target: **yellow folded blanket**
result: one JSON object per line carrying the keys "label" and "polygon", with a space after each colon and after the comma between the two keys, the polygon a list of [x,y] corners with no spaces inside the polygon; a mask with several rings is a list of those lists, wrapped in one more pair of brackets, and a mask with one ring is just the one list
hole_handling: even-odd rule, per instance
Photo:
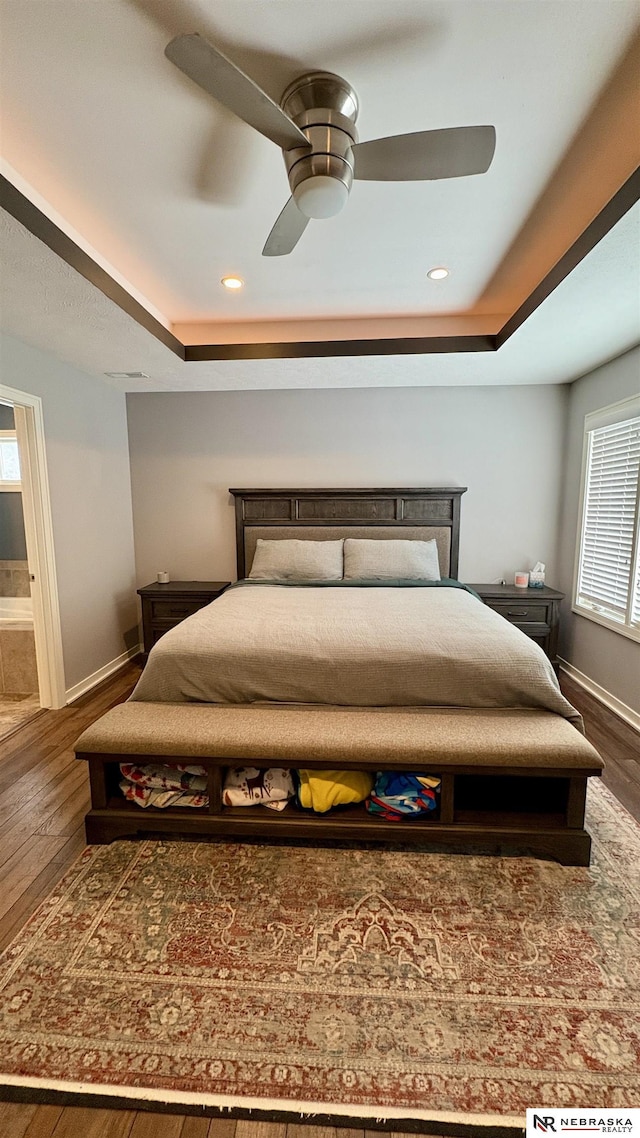
{"label": "yellow folded blanket", "polygon": [[301,806],[320,812],[325,812],[337,805],[360,802],[368,797],[373,787],[374,777],[371,773],[357,770],[342,771],[330,770],[298,770],[300,780],[299,799]]}

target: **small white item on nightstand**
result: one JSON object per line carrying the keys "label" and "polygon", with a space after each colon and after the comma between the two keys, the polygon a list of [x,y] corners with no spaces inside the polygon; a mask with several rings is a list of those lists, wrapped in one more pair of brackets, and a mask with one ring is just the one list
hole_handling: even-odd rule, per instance
{"label": "small white item on nightstand", "polygon": [[530,572],[529,577],[529,587],[534,588],[543,588],[545,580],[545,564],[538,561]]}
{"label": "small white item on nightstand", "polygon": [[527,588],[529,583],[529,573],[525,571],[516,571],[514,577],[514,583],[516,587]]}
{"label": "small white item on nightstand", "polygon": [[158,583],[169,583],[170,578],[169,577],[169,573],[166,571],[160,571],[157,575],[157,579]]}

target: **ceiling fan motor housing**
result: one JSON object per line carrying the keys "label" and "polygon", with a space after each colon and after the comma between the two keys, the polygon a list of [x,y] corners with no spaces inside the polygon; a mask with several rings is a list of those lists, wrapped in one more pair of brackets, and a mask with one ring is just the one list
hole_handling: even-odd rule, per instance
{"label": "ceiling fan motor housing", "polygon": [[359,108],[357,98],[351,86],[339,76],[326,72],[310,72],[298,78],[285,90],[280,103],[283,110],[305,134],[309,141],[309,148],[303,146],[283,151],[291,189],[300,210],[311,218],[328,217],[337,214],[346,202],[353,182],[354,166],[352,147],[358,140],[355,124]]}

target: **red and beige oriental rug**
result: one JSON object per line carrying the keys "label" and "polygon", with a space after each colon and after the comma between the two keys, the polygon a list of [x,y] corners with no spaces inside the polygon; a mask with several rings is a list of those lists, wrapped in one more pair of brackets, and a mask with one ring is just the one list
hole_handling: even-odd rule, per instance
{"label": "red and beige oriental rug", "polygon": [[384,849],[164,841],[122,842],[87,850],[9,948],[0,963],[0,1096],[132,1106],[215,1112],[225,1108],[245,1116],[306,1119],[395,1130],[498,1134],[520,1133],[527,1106],[620,1108],[640,1102],[640,828],[601,786],[590,788],[589,823],[596,844],[591,869],[568,868],[540,859]]}

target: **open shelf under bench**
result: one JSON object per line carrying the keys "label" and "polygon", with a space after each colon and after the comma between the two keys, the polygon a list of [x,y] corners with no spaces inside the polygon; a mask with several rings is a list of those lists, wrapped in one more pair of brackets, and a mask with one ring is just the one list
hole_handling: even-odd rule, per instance
{"label": "open shelf under bench", "polygon": [[[418,768],[442,779],[438,808],[432,813],[399,822],[388,822],[368,813],[364,804],[338,808],[321,815],[302,809],[292,800],[281,813],[261,806],[227,807],[221,802],[225,769],[242,766],[299,766],[290,761],[270,761],[186,758],[161,756],[78,753],[78,757],[89,761],[93,805],[85,820],[88,843],[109,842],[117,838],[156,833],[240,838],[249,837],[309,839],[319,842],[336,839],[455,846],[477,846],[494,851],[511,846],[554,857],[564,864],[589,865],[591,840],[583,827],[587,778],[597,772],[589,769],[485,767],[480,773],[477,767],[422,765]],[[126,800],[118,789],[120,761],[141,764],[156,762],[199,762],[208,769],[208,807],[143,808]],[[362,769],[362,762],[343,762],[343,769]]]}

